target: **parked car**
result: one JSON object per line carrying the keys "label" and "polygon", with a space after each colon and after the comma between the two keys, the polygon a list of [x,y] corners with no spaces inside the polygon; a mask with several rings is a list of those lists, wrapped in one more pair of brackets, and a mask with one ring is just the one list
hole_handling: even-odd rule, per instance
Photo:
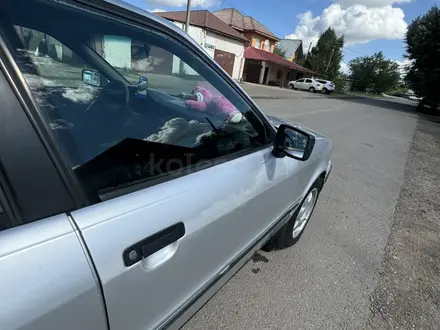
{"label": "parked car", "polygon": [[288,248],[299,240],[312,214],[320,193],[331,172],[332,143],[327,137],[297,124],[266,116],[256,104],[198,44],[175,25],[153,14],[116,1],[13,0],[0,3],[0,90],[2,102],[0,140],[0,295],[0,329],[131,330],[179,328],[259,249]]}
{"label": "parked car", "polygon": [[333,92],[334,92],[335,88],[335,84],[331,81],[318,79],[316,81],[324,86],[322,88],[322,93],[325,94],[329,94]]}
{"label": "parked car", "polygon": [[414,94],[408,94],[407,97],[409,100],[416,100],[421,101],[422,99],[422,98]]}
{"label": "parked car", "polygon": [[324,85],[313,78],[303,78],[298,80],[289,82],[288,87],[292,89],[299,90],[307,90],[313,93],[324,90],[323,89]]}
{"label": "parked car", "polygon": [[440,114],[439,110],[439,106],[440,104],[438,100],[434,100],[423,97],[425,98],[420,98],[420,102],[418,104],[416,108],[416,111],[429,114],[438,115]]}

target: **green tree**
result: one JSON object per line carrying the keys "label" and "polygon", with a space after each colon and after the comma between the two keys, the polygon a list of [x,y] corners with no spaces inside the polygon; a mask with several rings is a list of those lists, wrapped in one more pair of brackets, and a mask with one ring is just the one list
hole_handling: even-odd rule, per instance
{"label": "green tree", "polygon": [[338,74],[332,81],[335,85],[335,93],[345,93],[348,83],[348,75],[340,72]]}
{"label": "green tree", "polygon": [[340,69],[340,63],[343,57],[342,50],[344,43],[344,37],[342,36],[338,38],[335,31],[331,28],[328,28],[325,32],[321,34],[317,43],[308,54],[304,62],[304,66],[324,75],[330,80],[334,79],[338,76]]}
{"label": "green tree", "polygon": [[366,92],[366,90],[371,89],[378,93],[382,93],[393,90],[399,85],[400,75],[399,66],[396,62],[385,58],[382,51],[371,56],[359,57],[352,60],[349,64],[351,73],[349,78],[353,80],[352,87],[354,90]]}
{"label": "green tree", "polygon": [[407,44],[407,57],[411,62],[408,72],[406,76],[406,80],[411,88],[420,96],[425,97],[433,102],[433,109],[438,106],[440,99],[440,10],[437,6],[433,6],[426,14],[415,19],[408,28],[405,40]]}
{"label": "green tree", "polygon": [[274,51],[274,53],[280,56],[285,58],[286,56],[286,51],[280,47],[279,46],[275,46]]}

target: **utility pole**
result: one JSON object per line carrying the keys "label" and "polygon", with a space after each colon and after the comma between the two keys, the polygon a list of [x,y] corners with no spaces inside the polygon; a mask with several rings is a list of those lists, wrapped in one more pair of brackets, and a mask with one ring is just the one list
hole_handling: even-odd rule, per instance
{"label": "utility pole", "polygon": [[[186,17],[186,19],[184,29],[185,32],[188,33],[190,20],[190,16],[191,0],[187,0]],[[180,74],[185,74],[184,66],[184,62],[180,59],[179,58],[180,63],[179,64],[179,70]]]}
{"label": "utility pole", "polygon": [[334,46],[332,50],[331,55],[326,68],[325,72],[326,74],[328,70],[333,56],[335,49],[336,46]]}
{"label": "utility pole", "polygon": [[186,18],[185,28],[185,32],[189,33],[188,32],[188,29],[190,21],[190,14],[191,0],[187,0]]}
{"label": "utility pole", "polygon": [[309,54],[312,44],[312,42],[310,42],[308,49],[307,55],[308,54]]}

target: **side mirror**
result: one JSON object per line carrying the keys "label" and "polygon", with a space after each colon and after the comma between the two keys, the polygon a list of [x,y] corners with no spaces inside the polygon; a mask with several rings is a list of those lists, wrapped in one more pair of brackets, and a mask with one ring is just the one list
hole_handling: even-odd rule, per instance
{"label": "side mirror", "polygon": [[95,70],[89,69],[83,69],[82,72],[82,80],[85,84],[97,87],[100,87],[101,85],[101,76],[99,72]]}
{"label": "side mirror", "polygon": [[286,156],[292,158],[303,161],[307,160],[310,156],[313,150],[315,143],[315,137],[312,135],[290,126],[283,124],[278,127],[275,144],[273,152],[276,157],[282,157]]}

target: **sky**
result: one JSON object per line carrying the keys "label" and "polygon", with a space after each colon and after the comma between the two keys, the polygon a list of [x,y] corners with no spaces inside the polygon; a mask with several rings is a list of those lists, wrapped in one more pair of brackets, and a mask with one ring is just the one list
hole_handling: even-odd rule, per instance
{"label": "sky", "polygon": [[[192,0],[192,9],[206,9],[213,11],[220,9],[233,7],[247,15],[252,16],[265,26],[280,38],[302,39],[304,49],[306,53],[310,43],[315,44],[320,34],[329,27],[333,27],[338,35],[344,35],[346,43],[343,51],[344,55],[342,66],[343,71],[347,70],[347,63],[354,58],[361,56],[369,56],[381,50],[387,58],[404,63],[405,45],[403,39],[408,25],[417,17],[424,14],[435,4],[435,0],[293,0]],[[166,11],[185,10],[187,0],[124,0],[149,11]]]}

